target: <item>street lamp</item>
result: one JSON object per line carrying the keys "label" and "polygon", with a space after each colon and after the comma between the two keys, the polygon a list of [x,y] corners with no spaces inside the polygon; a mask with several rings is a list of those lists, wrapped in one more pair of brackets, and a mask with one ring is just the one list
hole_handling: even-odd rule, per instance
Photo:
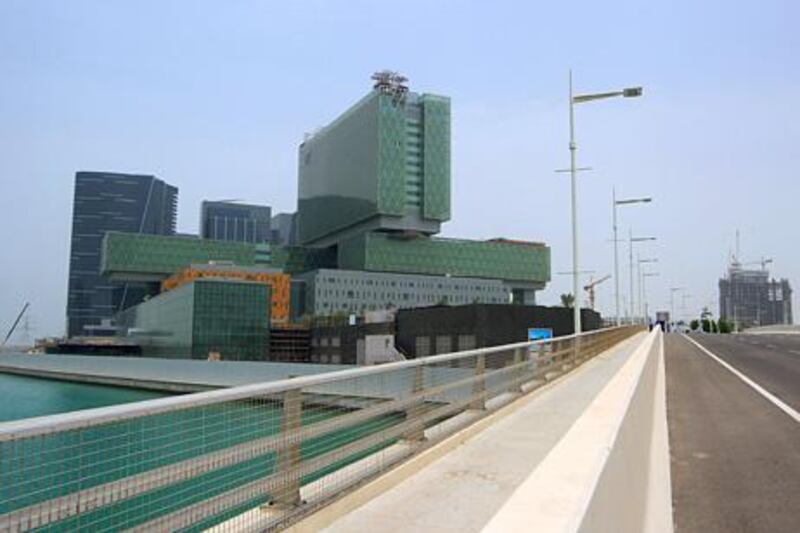
{"label": "street lamp", "polygon": [[620,304],[619,281],[618,254],[618,237],[617,214],[617,205],[628,205],[640,203],[648,203],[652,201],[651,197],[638,198],[634,198],[618,200],[616,198],[615,188],[612,188],[613,235],[614,247],[614,270],[615,292],[615,307],[616,325],[620,326]]}
{"label": "street lamp", "polygon": [[646,284],[646,278],[649,277],[659,276],[659,273],[655,272],[642,272],[642,296],[644,303],[644,311],[646,319],[649,323],[649,312],[647,299]]}
{"label": "street lamp", "polygon": [[638,242],[652,241],[656,240],[656,237],[632,237],[632,230],[629,229],[629,258],[630,280],[630,313],[632,318],[635,312],[634,276],[633,270],[634,269],[633,256],[633,243]]}
{"label": "street lamp", "polygon": [[[578,233],[577,226],[577,207],[576,203],[577,191],[576,179],[578,170],[576,157],[577,145],[575,140],[574,109],[575,104],[608,98],[619,97],[638,97],[642,95],[642,87],[625,88],[619,91],[579,95],[574,95],[573,90],[572,73],[570,69],[569,74],[569,114],[570,140],[569,144],[570,156],[571,196],[572,239],[573,257],[573,293],[577,301],[580,286],[579,277]],[[581,331],[580,306],[575,305],[573,310],[574,332],[577,336]]]}
{"label": "street lamp", "polygon": [[687,312],[687,307],[686,302],[687,300],[692,298],[692,295],[684,291],[681,295],[681,309],[682,317],[687,318],[690,316]]}
{"label": "street lamp", "polygon": [[675,323],[674,314],[674,293],[685,289],[682,287],[670,287],[670,321],[673,325]]}
{"label": "street lamp", "polygon": [[643,296],[642,277],[642,272],[641,267],[642,263],[657,263],[659,259],[655,258],[648,258],[642,259],[637,255],[637,278],[639,281],[639,307],[640,315],[644,310],[643,302],[644,300]]}

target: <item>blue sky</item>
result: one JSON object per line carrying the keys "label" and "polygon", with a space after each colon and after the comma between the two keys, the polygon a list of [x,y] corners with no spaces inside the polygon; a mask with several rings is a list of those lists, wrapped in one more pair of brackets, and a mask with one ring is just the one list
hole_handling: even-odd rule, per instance
{"label": "blue sky", "polygon": [[[387,67],[407,74],[413,90],[450,95],[453,107],[453,220],[445,226],[444,235],[470,238],[509,237],[544,241],[552,246],[554,277],[539,301],[549,305],[570,289],[569,277],[554,273],[570,269],[569,185],[567,176],[552,172],[567,165],[567,71],[573,68],[577,91],[597,91],[642,84],[646,96],[637,100],[613,100],[581,106],[576,114],[580,163],[596,169],[581,176],[579,194],[582,267],[603,275],[612,271],[610,196],[613,184],[622,196],[653,195],[655,203],[621,211],[621,231],[655,235],[659,241],[641,247],[642,253],[660,259],[647,287],[651,308],[669,306],[669,286],[686,287],[688,313],[717,300],[716,285],[739,227],[744,259],[774,258],[773,274],[800,284],[800,249],[797,245],[800,94],[800,8],[792,1],[455,2],[261,1],[48,1],[4,0],[0,5],[0,267],[0,328],[6,328],[24,301],[30,300],[32,335],[63,333],[73,179],[76,170],[151,172],[180,188],[178,230],[196,232],[201,199],[236,197],[272,205],[276,211],[294,210],[296,199],[296,148],[304,133],[326,123],[369,90],[369,74]],[[600,310],[613,311],[612,282],[598,289]]]}

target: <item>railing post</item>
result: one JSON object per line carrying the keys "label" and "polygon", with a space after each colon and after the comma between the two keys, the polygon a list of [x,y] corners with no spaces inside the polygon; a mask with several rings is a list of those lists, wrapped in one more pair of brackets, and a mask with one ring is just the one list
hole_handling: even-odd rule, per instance
{"label": "railing post", "polygon": [[473,395],[475,398],[470,405],[470,409],[485,410],[485,396],[482,395],[486,392],[485,373],[485,355],[482,353],[476,356],[475,369],[475,380],[473,388]]}
{"label": "railing post", "polygon": [[[412,395],[416,395],[424,391],[424,365],[419,365],[414,368],[414,372],[412,390]],[[405,439],[411,441],[420,441],[425,440],[424,429],[423,423],[418,425],[414,424],[413,429],[404,435]],[[424,404],[424,397],[418,401],[414,401],[406,410],[406,420],[413,420],[421,415],[420,411]]]}
{"label": "railing post", "polygon": [[573,363],[577,364],[581,357],[582,351],[582,340],[581,333],[573,337]]}
{"label": "railing post", "polygon": [[288,507],[296,506],[301,503],[300,492],[301,477],[298,470],[301,460],[301,444],[299,436],[299,431],[301,427],[302,407],[302,395],[300,389],[291,389],[283,392],[283,415],[281,423],[281,435],[284,440],[284,446],[278,451],[277,466],[278,473],[284,474],[285,484],[276,490],[276,494],[273,499],[271,504]]}
{"label": "railing post", "polygon": [[508,391],[514,393],[519,393],[523,392],[522,386],[525,380],[525,373],[526,367],[522,364],[525,360],[525,353],[531,349],[528,346],[514,349],[514,354],[511,365],[517,368],[514,371],[510,373],[510,379],[511,383]]}

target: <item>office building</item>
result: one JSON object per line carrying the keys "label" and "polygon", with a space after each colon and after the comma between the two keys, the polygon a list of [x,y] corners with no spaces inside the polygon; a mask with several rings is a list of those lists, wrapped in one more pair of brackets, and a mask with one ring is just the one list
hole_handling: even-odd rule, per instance
{"label": "office building", "polygon": [[209,359],[218,357],[223,360],[266,360],[269,348],[270,300],[270,289],[269,284],[242,280],[218,279],[196,279],[172,290],[164,292],[118,314],[114,320],[122,335],[137,341],[141,348],[142,355],[171,358]]}
{"label": "office building", "polygon": [[172,235],[175,231],[176,208],[178,189],[152,176],[102,172],[78,172],[75,177],[67,306],[67,335],[73,337],[106,332],[115,313],[139,302],[147,295],[158,291],[158,286],[139,282],[114,283],[101,273],[101,247],[106,233],[110,231],[127,232],[139,234]]}
{"label": "office building", "polygon": [[169,277],[160,284],[162,292],[176,289],[186,284],[199,279],[215,279],[252,281],[266,284],[270,286],[271,310],[270,315],[272,321],[285,323],[289,320],[290,312],[291,276],[274,269],[239,266],[231,263],[221,264],[195,264]]}
{"label": "office building", "polygon": [[474,303],[510,303],[512,289],[501,280],[472,278],[435,276],[358,271],[322,269],[298,275],[298,279],[305,281],[305,312],[317,316],[354,313],[359,314],[374,310],[425,307],[439,305],[462,305]]}
{"label": "office building", "polygon": [[388,231],[411,232],[430,235],[439,232],[441,223],[450,219],[450,100],[445,97],[408,91],[403,78],[389,73],[377,73],[374,89],[330,124],[307,138],[299,147],[298,236],[300,244],[316,246],[329,246],[347,237],[370,231]]}
{"label": "office building", "polygon": [[105,237],[103,244],[102,263],[102,272],[112,279],[123,281],[161,281],[194,263],[205,263],[221,261],[244,266],[271,265],[271,246],[267,244],[257,244],[232,241],[222,241],[185,237],[136,234],[116,232],[109,232]]}
{"label": "office building", "polygon": [[764,268],[757,270],[743,269],[739,263],[733,262],[728,270],[727,276],[719,280],[719,294],[720,318],[736,323],[738,329],[761,326],[793,323],[792,308],[792,291],[788,280],[784,279],[778,280],[770,279],[768,270]]}
{"label": "office building", "polygon": [[200,225],[202,239],[244,242],[258,244],[271,242],[271,208],[267,206],[238,203],[231,201],[203,201],[201,205],[201,218]]}
{"label": "office building", "polygon": [[280,213],[272,217],[271,225],[272,229],[272,238],[271,243],[279,245],[297,245],[297,214],[296,213]]}
{"label": "office building", "polygon": [[[212,232],[210,202],[204,203],[203,239],[184,239],[109,233],[104,250],[103,269],[116,280],[163,280],[193,264],[228,262],[238,267],[278,269],[292,276],[290,312],[291,321],[301,316],[360,313],[370,310],[478,302],[535,305],[537,292],[550,280],[550,249],[543,243],[499,238],[482,241],[437,237],[442,223],[450,219],[450,103],[447,97],[410,92],[401,76],[384,72],[376,74],[372,91],[334,121],[304,140],[298,148],[298,212],[282,213],[272,218],[272,243],[212,239],[232,236],[231,227],[241,236],[246,223],[234,221],[232,211],[217,212]],[[239,208],[239,204],[216,202],[223,208]]]}

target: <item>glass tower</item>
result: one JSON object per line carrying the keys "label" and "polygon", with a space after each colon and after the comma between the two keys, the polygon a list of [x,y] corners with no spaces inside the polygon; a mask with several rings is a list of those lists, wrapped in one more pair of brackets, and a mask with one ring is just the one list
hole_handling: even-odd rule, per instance
{"label": "glass tower", "polygon": [[158,285],[132,282],[126,283],[113,282],[101,274],[101,249],[104,236],[110,231],[166,235],[174,235],[178,189],[152,176],[101,172],[77,172],[75,179],[67,308],[67,335],[72,337],[92,334],[107,327],[114,314],[143,300],[145,296],[158,292]]}
{"label": "glass tower", "polygon": [[243,204],[226,201],[203,201],[201,205],[201,238],[208,239],[255,243],[267,243],[271,241],[271,208],[266,206]]}

